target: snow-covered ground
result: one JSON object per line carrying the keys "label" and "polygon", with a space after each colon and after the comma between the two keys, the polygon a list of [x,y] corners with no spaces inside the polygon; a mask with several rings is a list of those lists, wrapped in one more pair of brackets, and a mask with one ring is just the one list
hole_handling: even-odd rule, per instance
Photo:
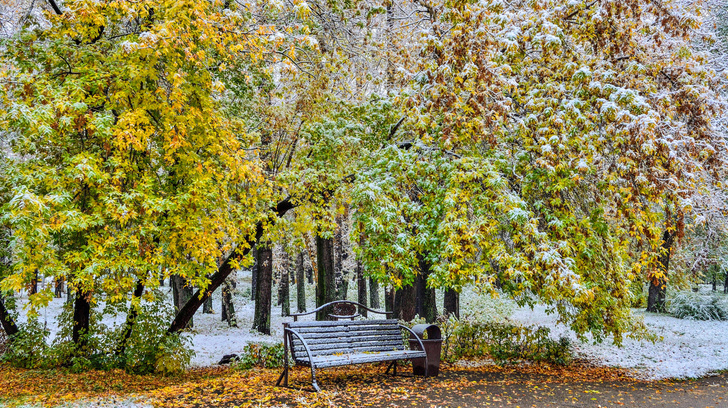
{"label": "snow-covered ground", "polygon": [[[634,309],[634,313],[642,317],[646,326],[662,340],[655,343],[625,339],[621,349],[607,340],[600,344],[575,342],[577,352],[580,356],[604,365],[635,369],[635,376],[651,379],[700,377],[715,371],[728,369],[728,322],[711,322],[683,320],[663,315],[656,315]],[[239,327],[231,328],[220,319],[220,303],[219,292],[213,296],[214,314],[203,314],[201,310],[194,316],[194,331],[185,335],[190,338],[195,355],[192,360],[192,366],[214,366],[224,354],[240,353],[248,342],[278,342],[282,340],[282,324],[293,319],[289,317],[281,317],[281,309],[276,303],[274,294],[270,336],[260,334],[251,330],[254,307],[249,295],[250,272],[239,272],[238,277],[238,290],[234,298]],[[556,316],[545,314],[545,307],[527,308],[516,308],[510,301],[492,300],[488,297],[479,297],[471,291],[466,291],[461,300],[463,313],[486,313],[504,316],[513,321],[526,325],[536,325],[549,327],[554,338],[564,335],[576,340],[574,333],[564,326],[556,324]],[[54,299],[48,307],[41,309],[39,319],[46,324],[53,337],[57,331],[55,319],[65,299]],[[107,325],[120,324],[123,320],[123,315],[113,319],[107,318],[103,320]],[[313,309],[313,293],[307,293],[308,311]],[[291,309],[295,309],[295,286],[291,286]],[[20,304],[24,303],[28,297],[20,296]],[[438,302],[442,305],[440,292]],[[26,320],[21,315],[20,322]]]}
{"label": "snow-covered ground", "polygon": [[[625,339],[622,347],[616,347],[609,339],[600,344],[575,342],[577,352],[580,356],[604,365],[634,369],[637,376],[647,379],[682,378],[692,378],[704,376],[712,372],[728,369],[728,321],[701,321],[677,319],[669,316],[647,313],[636,309],[632,312],[643,318],[645,324],[651,332],[661,337],[661,341],[654,342]],[[564,326],[556,324],[557,316],[545,314],[545,307],[538,306],[533,310],[526,308],[517,308],[509,319],[528,325],[537,325],[549,327],[553,336],[558,337],[564,335],[576,341],[574,333]]]}

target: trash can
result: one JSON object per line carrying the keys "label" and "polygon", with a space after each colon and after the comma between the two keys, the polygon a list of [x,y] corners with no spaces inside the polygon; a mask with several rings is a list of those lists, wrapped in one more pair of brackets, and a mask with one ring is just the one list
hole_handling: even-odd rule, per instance
{"label": "trash can", "polygon": [[[437,376],[439,372],[442,342],[441,331],[438,326],[430,324],[419,324],[412,327],[412,331],[420,338],[424,346],[427,357],[427,372],[428,376]],[[413,371],[414,375],[425,376],[425,359],[412,359]],[[420,350],[420,343],[410,333],[410,349],[415,350]],[[427,338],[424,339],[425,332]]]}

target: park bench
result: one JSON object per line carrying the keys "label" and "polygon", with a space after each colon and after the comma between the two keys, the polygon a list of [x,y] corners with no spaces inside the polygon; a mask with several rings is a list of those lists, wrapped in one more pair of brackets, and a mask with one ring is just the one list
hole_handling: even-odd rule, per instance
{"label": "park bench", "polygon": [[[311,368],[312,385],[315,391],[320,391],[316,378],[316,369],[339,366],[379,362],[391,362],[387,368],[386,373],[393,369],[393,375],[396,375],[397,361],[427,358],[421,339],[410,329],[399,324],[396,319],[355,320],[357,306],[374,313],[387,314],[392,313],[373,310],[355,302],[343,301],[335,301],[324,305],[311,312],[292,315],[296,321],[284,324],[284,370],[275,385],[280,386],[282,381],[284,386],[288,387],[289,351],[295,364]],[[316,321],[297,321],[298,317],[315,313],[328,307],[335,307],[335,313],[328,316],[337,319],[347,319],[349,320]],[[406,350],[401,330],[409,331],[419,342],[420,350]],[[348,306],[352,311],[346,314],[339,311]]]}

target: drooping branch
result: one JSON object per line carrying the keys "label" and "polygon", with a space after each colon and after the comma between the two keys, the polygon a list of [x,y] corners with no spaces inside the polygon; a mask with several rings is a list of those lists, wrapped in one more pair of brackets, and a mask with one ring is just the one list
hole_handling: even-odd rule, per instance
{"label": "drooping branch", "polygon": [[243,247],[246,249],[233,251],[221,264],[216,273],[210,276],[210,284],[203,294],[199,289],[180,309],[168,329],[168,333],[177,333],[186,327],[187,323],[204,302],[225,280],[234,270],[235,261],[239,260],[249,253],[251,249],[263,235],[266,229],[276,223],[277,219],[281,217],[296,206],[292,201],[290,196],[281,201],[272,209],[273,213],[265,222],[259,221],[256,225],[255,232],[252,237],[248,238],[244,245],[238,245],[239,248]]}
{"label": "drooping branch", "polygon": [[52,8],[57,15],[61,15],[63,14],[62,12],[56,3],[55,0],[48,0],[49,3]]}

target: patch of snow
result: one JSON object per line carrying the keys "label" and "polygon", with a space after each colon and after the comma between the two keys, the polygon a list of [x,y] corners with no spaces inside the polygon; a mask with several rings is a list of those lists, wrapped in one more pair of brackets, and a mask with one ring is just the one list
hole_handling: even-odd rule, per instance
{"label": "patch of snow", "polygon": [[648,313],[634,308],[633,313],[643,318],[646,327],[662,339],[655,342],[624,339],[622,347],[618,347],[608,340],[600,344],[595,344],[588,342],[578,342],[574,333],[567,327],[556,323],[557,314],[546,315],[545,306],[537,306],[532,310],[527,307],[516,309],[509,319],[522,324],[544,326],[551,329],[551,334],[556,337],[565,336],[573,340],[578,356],[606,366],[619,367],[635,370],[636,376],[652,380],[672,378],[695,378],[705,376],[717,371],[728,369],[728,321],[699,321],[678,319],[670,316]]}

